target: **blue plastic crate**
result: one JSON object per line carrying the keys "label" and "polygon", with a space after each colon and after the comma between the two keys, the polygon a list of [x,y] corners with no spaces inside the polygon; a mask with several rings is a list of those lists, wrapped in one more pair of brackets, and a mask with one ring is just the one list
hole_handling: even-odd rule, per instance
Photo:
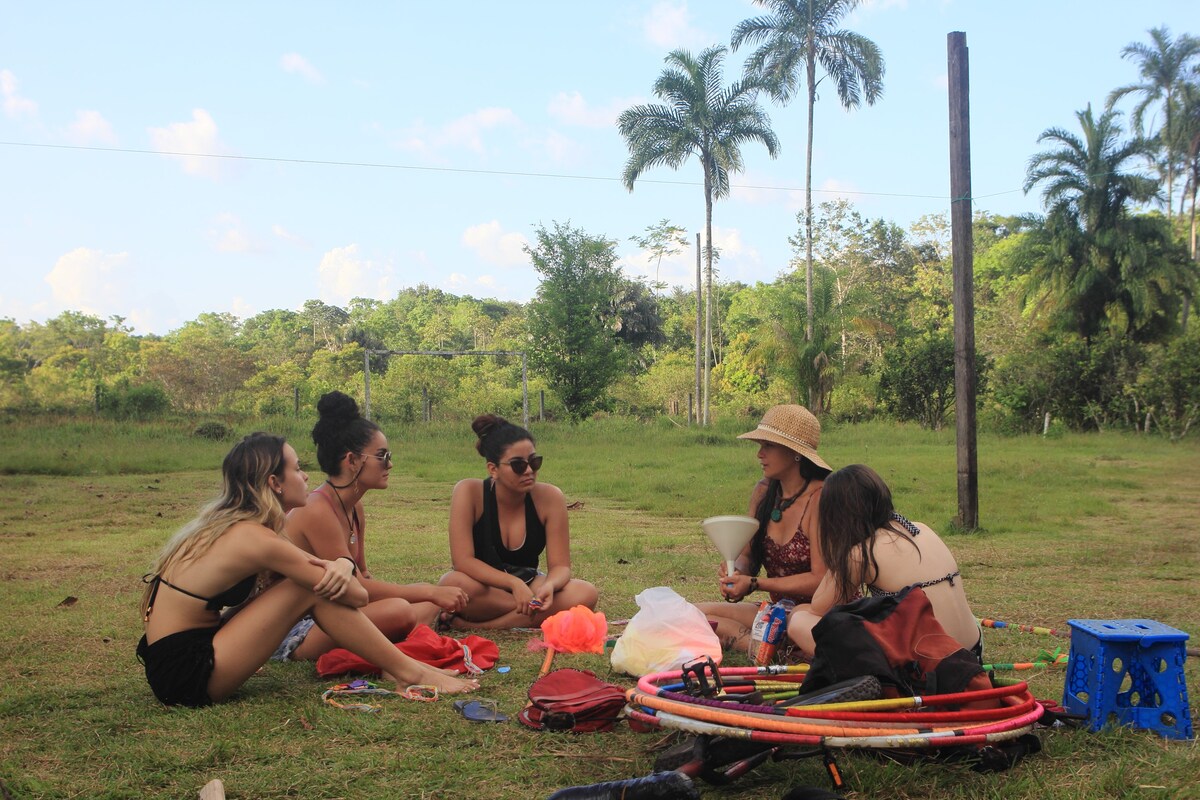
{"label": "blue plastic crate", "polygon": [[1167,738],[1192,739],[1193,735],[1184,670],[1188,634],[1153,620],[1071,620],[1071,646],[1062,704],[1068,712],[1088,716],[1088,729],[1096,731],[1109,724],[1126,725],[1155,731]]}

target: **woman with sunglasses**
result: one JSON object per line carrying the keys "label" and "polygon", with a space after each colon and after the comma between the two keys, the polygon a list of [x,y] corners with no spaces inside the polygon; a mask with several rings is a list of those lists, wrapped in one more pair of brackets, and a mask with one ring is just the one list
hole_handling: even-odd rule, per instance
{"label": "woman with sunglasses", "polygon": [[[280,437],[255,432],[234,446],[222,462],[223,492],[166,543],[150,573],[143,577],[146,586],[141,605],[145,631],[136,651],[154,695],[167,705],[204,706],[226,699],[263,665],[294,622],[307,613],[340,645],[381,666],[388,677],[403,684],[431,684],[446,694],[477,690],[475,679],[460,679],[408,657],[394,647],[358,609],[367,604],[367,590],[354,578],[345,584],[331,580],[332,563],[299,550],[281,535],[286,512],[307,503],[307,480],[293,448]],[[256,595],[259,578],[267,572],[283,577]],[[221,613],[236,606],[237,614]]]}
{"label": "woman with sunglasses", "polygon": [[[367,590],[370,601],[362,610],[391,641],[403,641],[417,623],[434,624],[440,612],[457,613],[466,606],[467,594],[458,588],[421,583],[402,585],[375,579],[367,565],[365,554],[365,516],[361,498],[372,489],[387,489],[392,461],[387,439],[378,425],[360,414],[355,400],[339,391],[324,394],[317,403],[319,418],[312,432],[318,463],[328,478],[310,494],[308,504],[289,514],[285,531],[290,540],[300,548],[332,563],[330,582],[337,589],[356,579]],[[278,660],[313,660],[335,646],[331,638],[308,618],[299,621],[273,656]]]}
{"label": "woman with sunglasses", "polygon": [[[472,427],[478,438],[476,449],[486,460],[488,479],[464,479],[455,486],[451,502],[449,532],[453,570],[442,577],[441,585],[463,589],[470,599],[465,609],[444,619],[450,626],[465,628],[506,628],[536,625],[558,611],[580,605],[594,609],[599,594],[591,583],[572,577],[566,501],[558,487],[536,481],[544,457],[536,453],[534,439],[528,431],[498,416],[484,413],[473,420]],[[546,570],[538,570],[542,551],[546,552]]]}

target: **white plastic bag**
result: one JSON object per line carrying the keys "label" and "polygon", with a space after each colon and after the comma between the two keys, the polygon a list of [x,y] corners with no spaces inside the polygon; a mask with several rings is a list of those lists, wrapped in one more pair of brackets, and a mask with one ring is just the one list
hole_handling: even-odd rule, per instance
{"label": "white plastic bag", "polygon": [[715,663],[720,664],[722,652],[719,640],[703,613],[670,588],[661,586],[646,589],[635,597],[639,610],[629,622],[624,633],[616,642],[611,657],[612,666],[619,671],[638,677],[648,674],[678,669],[685,663],[701,657],[711,657]]}

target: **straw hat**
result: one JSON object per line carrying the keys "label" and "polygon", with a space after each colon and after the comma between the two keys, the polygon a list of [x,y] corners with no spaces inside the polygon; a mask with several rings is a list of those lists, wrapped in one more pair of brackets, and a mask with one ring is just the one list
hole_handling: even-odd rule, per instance
{"label": "straw hat", "polygon": [[740,435],[736,438],[764,442],[769,442],[783,446],[807,458],[818,466],[833,471],[817,453],[820,437],[820,424],[816,417],[801,405],[777,405],[768,410],[755,430]]}

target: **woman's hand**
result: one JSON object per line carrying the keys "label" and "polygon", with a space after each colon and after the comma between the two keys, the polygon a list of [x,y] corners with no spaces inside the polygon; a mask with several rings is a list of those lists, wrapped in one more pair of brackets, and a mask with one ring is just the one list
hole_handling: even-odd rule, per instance
{"label": "woman's hand", "polygon": [[740,573],[736,573],[732,576],[724,575],[719,579],[719,589],[723,597],[730,602],[742,601],[750,592],[751,577]]}
{"label": "woman's hand", "polygon": [[328,600],[337,600],[347,591],[353,579],[355,567],[349,558],[339,558],[329,561],[310,555],[309,562],[314,565],[324,567],[325,573],[321,579],[313,588],[314,593],[318,596]]}
{"label": "woman's hand", "polygon": [[514,609],[517,613],[531,616],[537,609],[531,604],[535,599],[533,591],[525,583],[521,583],[514,587],[512,592],[514,600]]}
{"label": "woman's hand", "polygon": [[467,593],[461,587],[445,586],[433,586],[431,592],[431,601],[437,605],[443,610],[450,613],[460,613],[466,608],[469,601]]}
{"label": "woman's hand", "polygon": [[529,612],[531,615],[548,609],[552,607],[555,594],[554,586],[550,580],[546,579],[534,590],[534,598],[530,601],[531,609]]}

